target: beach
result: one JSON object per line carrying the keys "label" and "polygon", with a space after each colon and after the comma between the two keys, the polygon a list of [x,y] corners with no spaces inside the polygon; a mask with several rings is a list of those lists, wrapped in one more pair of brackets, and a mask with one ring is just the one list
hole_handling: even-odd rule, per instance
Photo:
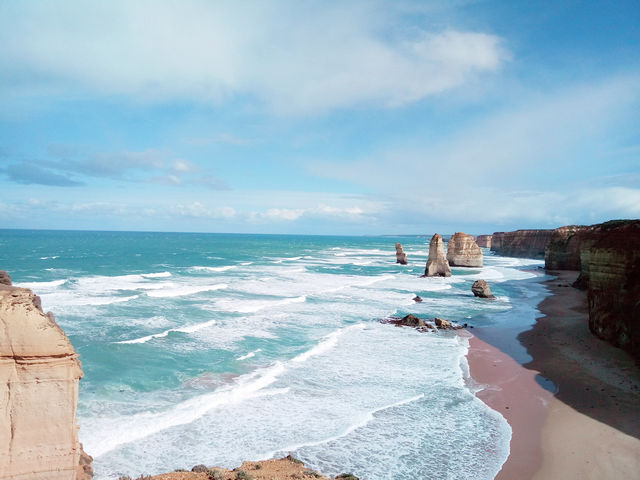
{"label": "beach", "polygon": [[636,478],[640,469],[640,417],[637,410],[640,399],[640,372],[626,353],[597,338],[589,332],[586,293],[570,286],[579,272],[549,272],[557,278],[544,282],[551,294],[539,304],[541,316],[533,327],[513,338],[513,342],[521,342],[532,359],[522,364],[483,340],[482,332],[470,339],[468,358],[471,377],[485,387],[476,395],[505,417],[513,429],[510,454],[496,479],[503,480],[534,478],[593,479]]}

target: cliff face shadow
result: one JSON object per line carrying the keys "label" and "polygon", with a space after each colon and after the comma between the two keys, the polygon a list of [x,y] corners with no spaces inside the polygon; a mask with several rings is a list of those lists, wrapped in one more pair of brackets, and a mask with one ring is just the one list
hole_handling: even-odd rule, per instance
{"label": "cliff face shadow", "polygon": [[556,398],[579,412],[640,440],[640,370],[630,355],[598,338],[589,331],[585,292],[572,288],[559,287],[556,280],[547,283],[553,294],[540,304],[540,311],[544,314],[532,329],[518,335],[518,339],[533,359],[522,366],[539,372],[547,381],[543,387],[549,390],[549,381],[557,387]]}

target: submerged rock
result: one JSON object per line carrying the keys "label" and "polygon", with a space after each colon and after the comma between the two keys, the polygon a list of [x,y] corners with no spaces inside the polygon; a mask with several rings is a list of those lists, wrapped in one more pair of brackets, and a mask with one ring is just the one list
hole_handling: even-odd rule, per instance
{"label": "submerged rock", "polygon": [[444,248],[444,242],[442,236],[436,233],[431,240],[429,250],[429,255],[425,270],[424,276],[430,277],[431,276],[442,276],[447,277],[451,276],[451,272],[450,267],[445,255]]}
{"label": "submerged rock", "polygon": [[403,251],[403,247],[400,243],[396,243],[395,245],[396,251],[396,263],[404,265],[407,265],[407,256],[405,252]]}
{"label": "submerged rock", "polygon": [[420,296],[417,296],[413,298],[413,301],[417,302],[415,303],[419,303],[423,302],[423,300]]}
{"label": "submerged rock", "polygon": [[483,254],[481,249],[476,243],[473,236],[460,232],[456,232],[448,242],[447,254],[446,257],[450,266],[475,267],[482,267],[483,263]]}
{"label": "submerged rock", "polygon": [[496,297],[491,292],[489,284],[484,280],[481,279],[474,282],[471,289],[475,297],[488,298],[492,299]]}

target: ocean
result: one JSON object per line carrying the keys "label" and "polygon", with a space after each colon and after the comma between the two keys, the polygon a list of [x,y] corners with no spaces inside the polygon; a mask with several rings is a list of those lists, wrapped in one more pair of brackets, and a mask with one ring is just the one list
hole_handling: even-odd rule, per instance
{"label": "ocean", "polygon": [[[508,455],[511,430],[504,418],[473,395],[480,387],[469,376],[465,357],[469,341],[453,332],[424,333],[380,322],[385,319],[410,313],[425,317],[438,316],[486,329],[498,329],[535,323],[537,302],[546,294],[536,270],[542,261],[495,256],[485,248],[484,268],[453,268],[451,278],[421,278],[428,254],[429,237],[378,236],[372,237],[1,230],[0,235],[0,267],[10,272],[16,285],[28,287],[41,297],[44,310],[53,312],[81,357],[84,376],[80,383],[78,414],[81,443],[94,460],[95,480],[117,479],[121,475],[155,474],[200,464],[235,467],[243,461],[293,455],[328,476],[350,471],[365,480],[454,479],[493,479]],[[473,298],[470,285],[480,277],[489,281],[496,301]],[[407,267],[395,264],[395,241],[403,244],[409,260]],[[414,303],[413,296],[420,295],[424,302]]]}

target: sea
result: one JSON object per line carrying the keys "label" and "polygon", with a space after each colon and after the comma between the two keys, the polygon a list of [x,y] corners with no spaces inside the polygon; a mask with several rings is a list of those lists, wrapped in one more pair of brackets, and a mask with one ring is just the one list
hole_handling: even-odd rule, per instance
{"label": "sea", "polygon": [[[423,278],[430,236],[329,236],[0,230],[0,268],[9,271],[16,285],[30,288],[41,297],[44,311],[52,311],[80,356],[83,370],[77,415],[83,447],[94,459],[95,480],[117,479],[121,475],[157,474],[201,464],[234,468],[243,461],[276,458],[290,454],[330,477],[348,471],[365,480],[464,479],[493,479],[508,456],[511,428],[503,417],[474,396],[483,387],[469,377],[467,359],[468,339],[451,331],[424,333],[384,322],[411,313],[424,318],[441,317],[489,331],[533,324],[538,313],[536,306],[546,293],[537,270],[543,261],[496,256],[486,248],[483,268],[453,268],[451,278]],[[470,287],[477,278],[489,281],[496,300],[474,298]],[[395,242],[403,243],[409,265],[395,264]],[[412,301],[419,294],[423,303]]]}

